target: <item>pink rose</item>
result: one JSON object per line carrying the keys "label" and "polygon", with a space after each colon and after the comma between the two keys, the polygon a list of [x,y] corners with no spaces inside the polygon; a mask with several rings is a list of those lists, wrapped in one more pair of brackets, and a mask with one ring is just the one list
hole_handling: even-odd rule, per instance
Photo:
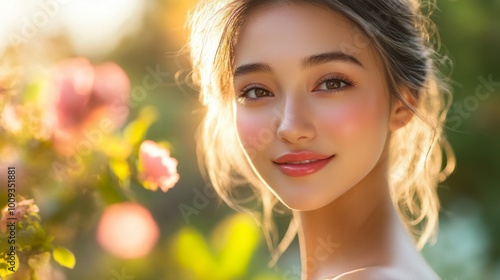
{"label": "pink rose", "polygon": [[140,145],[139,152],[139,178],[149,189],[156,190],[159,186],[163,192],[167,191],[177,183],[179,179],[179,175],[177,172],[177,167],[178,161],[174,158],[170,157],[170,152],[153,141],[147,140]]}
{"label": "pink rose", "polygon": [[92,106],[97,107],[104,107],[108,112],[107,116],[112,120],[116,127],[118,127],[125,123],[128,116],[128,109],[131,86],[126,73],[116,63],[110,62],[105,63],[95,67],[95,78],[92,93]]}
{"label": "pink rose", "polygon": [[123,259],[134,259],[144,257],[153,249],[159,238],[159,228],[156,222],[148,210],[137,203],[131,202],[125,202],[112,205],[106,208],[101,217],[98,225],[96,238],[101,247],[114,256]]}
{"label": "pink rose", "polygon": [[85,131],[100,129],[102,133],[108,133],[124,124],[129,114],[128,100],[130,93],[130,82],[126,74],[116,63],[108,62],[94,67],[86,58],[73,58],[61,62],[54,67],[52,74],[52,84],[49,95],[46,99],[47,113],[45,120],[46,126],[53,130],[56,144],[63,146],[67,143],[82,138]]}
{"label": "pink rose", "polygon": [[94,68],[86,58],[76,58],[69,60],[63,61],[56,66],[53,73],[53,82],[55,99],[55,111],[58,123],[58,128],[62,130],[69,130],[78,127],[82,125],[89,113],[89,107],[95,75]]}

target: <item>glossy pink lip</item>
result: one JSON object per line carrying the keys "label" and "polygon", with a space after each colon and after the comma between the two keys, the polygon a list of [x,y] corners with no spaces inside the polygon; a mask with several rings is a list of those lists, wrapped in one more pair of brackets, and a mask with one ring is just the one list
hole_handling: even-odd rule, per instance
{"label": "glossy pink lip", "polygon": [[[326,155],[310,152],[305,151],[303,152],[293,153],[289,153],[279,157],[273,161],[280,169],[284,174],[292,177],[296,177],[305,176],[314,173],[318,171],[328,164],[335,155]],[[301,163],[297,164],[297,162],[305,161],[310,159],[312,162],[305,163]]]}

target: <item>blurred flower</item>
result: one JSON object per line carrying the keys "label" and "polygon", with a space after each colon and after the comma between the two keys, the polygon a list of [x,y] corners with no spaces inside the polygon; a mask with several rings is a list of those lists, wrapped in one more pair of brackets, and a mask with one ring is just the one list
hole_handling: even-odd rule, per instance
{"label": "blurred flower", "polygon": [[16,223],[20,222],[25,216],[31,213],[38,213],[39,209],[32,198],[28,200],[22,200],[17,203],[12,209],[16,210],[10,210],[7,205],[1,210],[0,227],[0,231],[3,233],[6,233],[8,221],[7,218],[14,218]]}
{"label": "blurred flower", "polygon": [[[19,106],[13,106],[9,104],[7,104],[3,109],[0,116],[0,125],[8,131],[15,133],[19,132],[22,128],[22,122],[21,118],[22,112],[22,108]],[[1,87],[0,89],[0,94],[1,92]]]}
{"label": "blurred flower", "polygon": [[88,108],[94,77],[94,70],[89,61],[83,58],[78,58],[64,61],[57,65],[53,75],[54,91],[56,99],[55,106],[58,124],[59,128],[63,130],[68,130],[81,124],[86,119]]}
{"label": "blurred flower", "polygon": [[156,190],[159,186],[164,193],[175,185],[178,181],[180,176],[177,172],[177,167],[178,161],[174,158],[170,157],[170,152],[153,141],[147,140],[140,145],[139,152],[139,178],[148,189]]}
{"label": "blurred flower", "polygon": [[49,95],[45,100],[46,109],[45,124],[55,130],[54,139],[61,147],[70,141],[74,141],[83,137],[86,131],[97,129],[102,133],[109,133],[124,124],[129,114],[128,101],[130,90],[130,82],[125,72],[116,63],[108,62],[95,67],[85,58],[73,58],[61,62],[54,67],[52,74],[52,82]]}
{"label": "blurred flower", "polygon": [[[125,103],[128,99],[130,90],[130,84],[126,73],[116,63],[110,62],[105,63],[95,67],[95,79],[93,89],[93,94],[95,105],[106,105],[113,104],[114,101],[119,100]],[[123,118],[121,122],[125,121]]]}
{"label": "blurred flower", "polygon": [[159,237],[159,228],[149,211],[137,203],[131,202],[126,202],[112,205],[106,208],[99,222],[97,232],[97,241],[105,250],[116,257],[124,259],[133,259],[143,257],[149,253],[157,242]]}

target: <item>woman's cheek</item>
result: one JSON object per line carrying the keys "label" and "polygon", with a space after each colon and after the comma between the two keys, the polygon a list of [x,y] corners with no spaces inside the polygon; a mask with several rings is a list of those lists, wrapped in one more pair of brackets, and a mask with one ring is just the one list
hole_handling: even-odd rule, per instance
{"label": "woman's cheek", "polygon": [[248,112],[238,112],[236,118],[236,126],[239,138],[245,150],[251,159],[252,158],[257,155],[258,152],[263,150],[267,144],[268,144],[273,140],[274,136],[271,125],[266,122],[265,114],[259,114]]}
{"label": "woman's cheek", "polygon": [[369,135],[375,130],[380,130],[381,109],[376,107],[377,105],[372,102],[367,102],[368,100],[363,101],[365,102],[354,102],[347,104],[343,104],[334,109],[326,110],[322,119],[325,120],[325,126],[328,127],[328,131],[332,133],[339,141],[353,142],[359,140],[369,140],[364,138]]}

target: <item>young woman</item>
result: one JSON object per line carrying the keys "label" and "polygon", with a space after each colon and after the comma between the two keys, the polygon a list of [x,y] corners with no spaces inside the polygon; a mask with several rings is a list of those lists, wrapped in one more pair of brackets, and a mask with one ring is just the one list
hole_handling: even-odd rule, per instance
{"label": "young woman", "polygon": [[[209,110],[200,131],[200,155],[204,170],[222,198],[235,209],[250,212],[252,208],[243,196],[245,187],[249,187],[260,203],[267,240],[274,252],[274,263],[297,232],[300,244],[303,279],[439,279],[418,252],[433,235],[437,226],[439,204],[435,189],[453,168],[453,163],[443,170],[443,147],[450,163],[453,156],[441,131],[450,99],[442,81],[438,79],[433,63],[434,56],[418,2],[410,0],[319,0],[311,1],[289,0],[207,0],[200,2],[190,20],[191,34],[189,43],[194,71],[193,77],[200,87],[201,99]],[[279,244],[272,218],[273,210],[280,203],[291,209],[294,217],[286,234]]]}

